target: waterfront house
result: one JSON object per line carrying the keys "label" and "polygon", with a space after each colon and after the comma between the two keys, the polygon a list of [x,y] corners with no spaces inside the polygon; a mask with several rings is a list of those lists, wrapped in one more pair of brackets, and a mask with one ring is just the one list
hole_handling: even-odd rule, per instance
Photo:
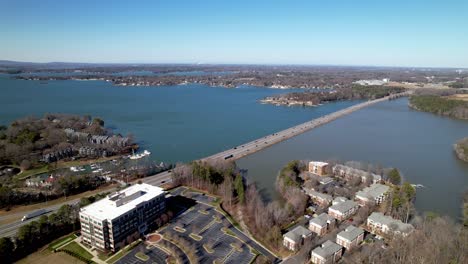
{"label": "waterfront house", "polygon": [[321,246],[317,247],[312,251],[311,255],[311,259],[312,263],[317,264],[328,264],[335,263],[341,258],[342,254],[342,246],[339,245],[329,240],[325,241]]}
{"label": "waterfront house", "polygon": [[386,216],[381,213],[377,212],[373,212],[367,219],[367,226],[371,232],[378,234],[389,235],[399,235],[406,236],[410,234],[410,233],[414,231],[414,227],[410,224],[404,223],[401,221],[393,218],[389,216]]}
{"label": "waterfront house", "polygon": [[319,176],[324,176],[328,174],[329,163],[317,161],[312,161],[310,162],[309,163],[309,172],[315,174]]}
{"label": "waterfront house", "polygon": [[371,178],[372,183],[380,183],[382,180],[382,176],[362,170],[358,169],[352,167],[339,164],[333,166],[332,171],[335,176],[338,176],[343,178],[347,180],[350,180],[355,178],[359,178],[362,182],[366,182],[368,178]]}
{"label": "waterfront house", "polygon": [[335,198],[334,204],[328,209],[328,214],[333,217],[340,221],[346,220],[347,219],[354,214],[355,214],[359,207],[357,203],[353,201],[348,200],[342,201],[343,200],[338,201],[337,202]]}
{"label": "waterfront house", "polygon": [[300,249],[300,246],[302,246],[305,240],[310,239],[312,235],[312,232],[304,227],[299,225],[290,231],[283,235],[283,245],[288,249],[292,251],[296,251]]}
{"label": "waterfront house", "polygon": [[323,236],[325,234],[330,230],[334,228],[336,220],[332,217],[325,213],[323,213],[318,216],[314,218],[309,221],[309,230],[310,230],[315,233],[319,236]]}
{"label": "waterfront house", "polygon": [[337,234],[336,243],[342,246],[348,250],[349,250],[357,246],[363,241],[364,237],[364,230],[360,228],[350,225],[343,231]]}
{"label": "waterfront house", "polygon": [[386,200],[390,187],[385,185],[379,184],[373,184],[369,187],[367,187],[362,190],[357,192],[355,196],[356,199],[360,205],[373,204],[379,205],[380,204],[384,201]]}
{"label": "waterfront house", "polygon": [[310,196],[312,200],[313,201],[318,204],[322,206],[328,206],[332,201],[332,196],[327,194],[321,193],[313,190],[307,189],[305,189],[306,194]]}

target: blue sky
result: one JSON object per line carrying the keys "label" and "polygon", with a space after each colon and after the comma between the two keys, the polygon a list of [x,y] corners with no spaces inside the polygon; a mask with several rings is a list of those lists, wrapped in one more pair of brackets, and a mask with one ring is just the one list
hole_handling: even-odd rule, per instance
{"label": "blue sky", "polygon": [[367,65],[441,67],[468,67],[468,1],[418,1],[380,1],[341,0],[275,1],[227,1],[179,0],[157,1],[69,1],[63,0],[47,1],[0,0],[0,59],[43,62],[57,61],[80,62],[155,63],[223,63]]}

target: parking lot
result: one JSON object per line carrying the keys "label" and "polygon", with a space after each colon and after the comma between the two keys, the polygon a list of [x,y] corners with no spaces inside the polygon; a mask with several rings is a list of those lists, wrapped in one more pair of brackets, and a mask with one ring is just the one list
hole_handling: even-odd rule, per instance
{"label": "parking lot", "polygon": [[163,237],[179,237],[189,242],[195,247],[197,256],[199,263],[212,263],[216,260],[219,263],[249,263],[256,257],[249,246],[237,237],[232,230],[234,228],[226,218],[212,206],[208,205],[217,199],[211,196],[200,193],[187,190],[175,190],[177,194],[189,197],[197,201],[195,205],[179,215],[167,225],[159,230]]}
{"label": "parking lot", "polygon": [[149,246],[145,244],[140,244],[140,245],[131,250],[130,252],[116,262],[116,264],[135,264],[150,263],[165,264],[168,254],[162,250],[158,248],[153,246]]}

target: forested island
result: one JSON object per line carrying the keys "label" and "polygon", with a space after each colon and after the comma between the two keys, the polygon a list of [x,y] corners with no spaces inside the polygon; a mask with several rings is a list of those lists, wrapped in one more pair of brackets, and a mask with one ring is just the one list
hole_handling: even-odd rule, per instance
{"label": "forested island", "polygon": [[91,116],[82,116],[62,114],[48,114],[41,118],[29,117],[14,121],[8,126],[0,126],[0,165],[15,165],[20,166],[22,170],[27,170],[39,166],[62,160],[74,160],[79,159],[104,157],[127,153],[131,152],[134,146],[132,137],[125,137],[121,135],[115,135],[109,130],[104,127],[104,121],[99,118],[91,118]]}
{"label": "forested island", "polygon": [[458,158],[466,162],[468,162],[468,137],[467,137],[460,140],[454,144],[454,150]]}
{"label": "forested island", "polygon": [[468,119],[468,94],[457,94],[456,91],[449,91],[437,92],[423,91],[425,92],[420,92],[410,97],[409,104],[410,107],[416,110],[427,112],[459,119]]}
{"label": "forested island", "polygon": [[332,90],[322,91],[295,92],[267,97],[259,101],[265,103],[277,105],[285,105],[290,106],[294,105],[309,106],[315,106],[323,103],[346,100],[354,100],[367,99],[371,100],[380,98],[394,94],[397,94],[405,91],[406,89],[399,87],[377,86],[367,86],[354,84],[352,87]]}

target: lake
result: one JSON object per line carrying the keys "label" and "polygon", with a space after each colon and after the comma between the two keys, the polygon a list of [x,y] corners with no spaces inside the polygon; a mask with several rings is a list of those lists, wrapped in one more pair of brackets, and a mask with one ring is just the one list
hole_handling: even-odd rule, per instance
{"label": "lake", "polygon": [[418,184],[423,184],[426,188],[418,189],[415,205],[419,211],[433,211],[456,218],[461,216],[461,204],[462,194],[468,185],[468,164],[457,159],[453,151],[452,145],[459,139],[468,136],[468,122],[438,116],[412,110],[407,106],[408,98],[397,100],[381,103],[361,110],[318,128],[239,160],[237,164],[242,168],[248,169],[248,177],[258,182],[267,195],[274,196],[274,184],[278,171],[288,162],[295,159],[304,160],[326,160],[359,161],[374,164],[380,164],[384,167],[395,167],[401,170],[406,180]]}
{"label": "lake", "polygon": [[8,75],[0,75],[0,124],[8,124],[18,118],[33,115],[39,117],[47,113],[58,113],[87,114],[104,119],[107,126],[124,135],[132,132],[142,148],[150,150],[154,160],[174,163],[178,161],[186,162],[207,156],[291,126],[335,111],[349,106],[357,102],[343,102],[312,108],[287,107],[259,104],[258,100],[266,96],[288,92],[283,90],[253,87],[227,88],[198,85],[163,86],[157,87],[134,87],[114,86],[110,83],[102,81],[48,81],[45,85],[38,81],[33,81],[10,79]]}
{"label": "lake", "polygon": [[[31,115],[40,116],[46,113],[56,113],[87,114],[104,119],[107,126],[124,135],[132,132],[142,148],[150,150],[154,160],[174,163],[180,161],[185,162],[204,157],[306,121],[344,108],[357,103],[348,101],[315,107],[289,107],[258,104],[258,100],[267,96],[291,91],[246,86],[237,88],[210,87],[203,85],[189,85],[150,87],[133,87],[115,86],[105,81],[48,81],[45,85],[38,81],[15,80],[4,74],[0,78],[0,124],[8,124],[18,118]],[[400,169],[408,181],[425,185],[426,188],[418,190],[416,206],[421,211],[434,211],[454,217],[459,217],[462,191],[468,186],[468,165],[458,160],[453,153],[452,144],[459,139],[468,135],[468,122],[446,118],[411,110],[407,106],[407,98],[375,105],[339,119],[324,126],[293,138],[238,161],[239,167],[248,169],[250,179],[258,182],[268,196],[274,195],[274,183],[278,170],[290,160],[297,159],[323,160],[332,159],[361,161]]]}

